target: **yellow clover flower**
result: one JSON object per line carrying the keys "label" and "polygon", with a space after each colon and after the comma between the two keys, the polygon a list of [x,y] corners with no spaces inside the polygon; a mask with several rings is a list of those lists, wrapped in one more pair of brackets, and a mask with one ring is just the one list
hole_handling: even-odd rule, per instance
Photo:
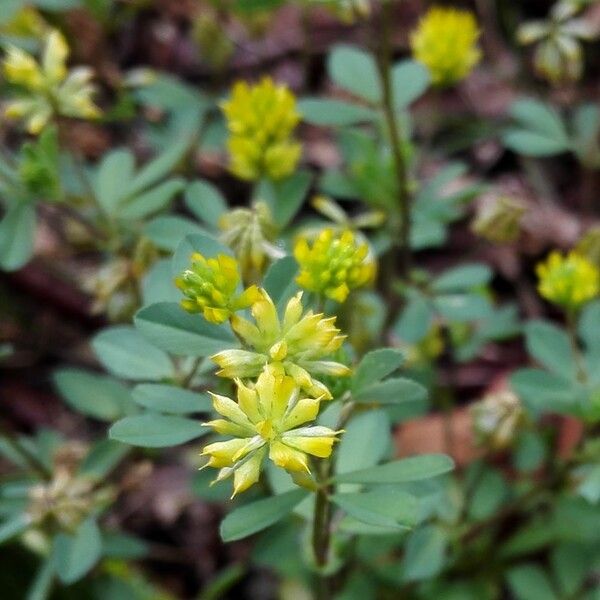
{"label": "yellow clover flower", "polygon": [[475,17],[471,12],[452,8],[432,7],[421,19],[416,29],[411,35],[410,40],[414,58],[423,64],[429,69],[433,84],[440,86],[447,86],[464,79],[481,59],[481,52],[477,45],[480,33]]}
{"label": "yellow clover flower", "polygon": [[222,254],[214,258],[206,259],[201,253],[194,253],[191,258],[191,267],[183,272],[175,281],[176,286],[181,290],[186,297],[181,303],[182,308],[188,312],[193,313],[201,312],[206,320],[213,323],[222,323],[232,316],[235,311],[246,309],[261,297],[257,286],[251,286],[241,293],[237,293],[240,280],[238,264],[234,258]]}
{"label": "yellow clover flower", "polygon": [[300,397],[300,391],[293,378],[285,375],[275,366],[269,366],[260,374],[254,387],[248,387],[237,379],[237,402],[225,396],[211,394],[214,408],[223,418],[204,423],[219,434],[235,436],[231,440],[211,443],[203,449],[202,455],[210,457],[206,466],[220,468],[216,482],[234,476],[234,495],[244,491],[258,481],[262,464],[267,454],[272,462],[289,472],[300,485],[306,484],[306,475],[310,475],[308,455],[323,458],[329,457],[338,432],[324,426],[301,426],[316,420],[320,406],[320,399]]}
{"label": "yellow clover flower", "polygon": [[585,303],[591,300],[600,293],[600,272],[596,266],[586,258],[573,251],[563,257],[558,251],[552,251],[546,261],[538,264],[536,270],[539,279],[538,290],[542,297],[566,309],[576,309]]}
{"label": "yellow clover flower", "polygon": [[93,73],[88,67],[78,67],[69,71],[66,66],[69,49],[65,39],[59,31],[53,30],[48,35],[40,64],[28,53],[14,46],[9,47],[3,66],[3,74],[9,82],[23,88],[26,93],[21,97],[9,102],[5,109],[5,117],[16,119],[25,119],[27,130],[33,134],[38,134],[46,125],[54,113],[68,117],[95,118],[101,113],[91,100],[95,88],[89,83]]}
{"label": "yellow clover flower", "polygon": [[328,297],[341,303],[345,301],[351,289],[357,288],[366,284],[374,278],[376,268],[374,261],[369,258],[369,246],[365,243],[358,243],[353,232],[346,230],[337,236],[332,228],[327,228],[320,233],[310,248],[307,238],[300,238],[294,247],[294,255],[300,266],[300,272],[296,280],[302,288]]}
{"label": "yellow clover flower", "polygon": [[233,174],[242,179],[255,180],[265,176],[273,180],[284,178],[293,172],[301,156],[301,145],[290,136],[299,121],[300,116],[296,109],[296,101],[294,96],[285,85],[275,85],[271,78],[265,77],[258,84],[250,86],[244,81],[237,82],[233,87],[230,99],[222,103],[222,107],[230,134],[227,144],[231,161],[230,167]]}
{"label": "yellow clover flower", "polygon": [[255,324],[237,315],[231,317],[231,326],[241,340],[254,350],[233,349],[220,352],[210,357],[220,368],[216,375],[231,378],[250,378],[258,376],[268,364],[277,364],[282,371],[293,378],[297,385],[311,395],[331,399],[331,394],[325,385],[314,378],[313,375],[325,375],[344,376],[350,374],[350,369],[344,365],[333,361],[321,360],[341,347],[345,338],[335,326],[335,317],[326,318],[321,314],[314,314],[310,310],[303,315],[302,293],[299,293],[288,302],[284,312],[283,321],[279,319],[276,308],[272,300],[264,290],[260,290],[262,297],[252,305],[251,311]]}

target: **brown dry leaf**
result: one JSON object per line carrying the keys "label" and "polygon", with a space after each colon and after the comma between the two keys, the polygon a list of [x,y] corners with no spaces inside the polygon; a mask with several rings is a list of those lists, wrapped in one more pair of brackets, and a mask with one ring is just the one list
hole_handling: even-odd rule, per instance
{"label": "brown dry leaf", "polygon": [[481,455],[481,451],[475,447],[471,425],[471,418],[468,408],[464,407],[451,411],[448,422],[443,414],[437,413],[403,423],[395,433],[396,455],[403,457],[426,453],[447,453],[456,461],[457,465],[462,466],[471,462]]}

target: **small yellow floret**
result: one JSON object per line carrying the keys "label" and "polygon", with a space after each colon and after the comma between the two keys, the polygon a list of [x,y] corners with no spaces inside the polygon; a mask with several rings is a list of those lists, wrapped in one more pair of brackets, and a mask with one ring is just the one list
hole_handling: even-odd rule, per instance
{"label": "small yellow floret", "polygon": [[464,79],[481,59],[481,52],[477,44],[480,33],[475,17],[471,12],[452,8],[432,7],[422,18],[410,39],[414,58],[426,66],[429,70],[434,84],[440,86],[447,86]]}

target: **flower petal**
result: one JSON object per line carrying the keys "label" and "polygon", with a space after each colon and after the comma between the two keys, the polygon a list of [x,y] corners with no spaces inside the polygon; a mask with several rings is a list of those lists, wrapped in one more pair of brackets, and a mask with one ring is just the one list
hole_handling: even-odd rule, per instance
{"label": "flower petal", "polygon": [[230,398],[209,392],[213,402],[213,407],[217,412],[236,424],[246,429],[253,430],[252,424],[246,414],[242,410],[238,404]]}
{"label": "flower petal", "polygon": [[288,471],[294,472],[297,471],[311,473],[307,463],[307,458],[305,454],[279,441],[275,440],[271,442],[269,452],[269,458],[278,466]]}

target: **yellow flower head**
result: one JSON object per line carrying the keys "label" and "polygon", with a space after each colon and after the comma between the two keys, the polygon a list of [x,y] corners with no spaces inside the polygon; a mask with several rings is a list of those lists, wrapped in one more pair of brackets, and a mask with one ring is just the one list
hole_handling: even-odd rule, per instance
{"label": "yellow flower head", "polygon": [[320,399],[300,397],[300,391],[293,378],[285,375],[281,369],[274,365],[270,365],[262,371],[254,387],[247,387],[237,379],[237,402],[227,397],[211,393],[214,409],[225,418],[205,423],[219,434],[234,436],[229,440],[210,444],[203,449],[202,455],[210,457],[206,466],[220,468],[216,482],[234,476],[234,495],[244,491],[258,481],[262,464],[267,455],[278,466],[290,472],[299,484],[304,484],[306,475],[310,475],[308,455],[323,458],[329,457],[338,432],[322,426],[304,426],[316,420],[320,406]]}
{"label": "yellow flower head", "polygon": [[261,297],[257,286],[251,286],[241,293],[237,292],[240,281],[240,275],[237,261],[232,257],[225,255],[219,255],[215,258],[207,259],[199,253],[194,253],[191,258],[191,267],[183,272],[174,282],[186,297],[180,304],[187,312],[194,313],[202,312],[206,320],[213,323],[222,323],[232,316],[235,311],[246,309]]}
{"label": "yellow flower head", "polygon": [[429,69],[433,84],[440,86],[447,86],[464,79],[481,59],[481,53],[477,43],[480,33],[475,17],[471,12],[452,8],[432,7],[421,19],[416,29],[411,35],[411,45],[414,58],[423,64]]}
{"label": "yellow flower head", "polygon": [[299,239],[294,248],[294,255],[300,266],[300,272],[296,280],[301,287],[307,290],[324,295],[340,303],[345,301],[351,289],[357,288],[366,284],[374,278],[376,268],[374,261],[369,258],[369,248],[366,243],[358,244],[352,231],[346,230],[337,236],[332,228],[327,228],[320,233],[311,248],[306,238]]}
{"label": "yellow flower head", "polygon": [[28,131],[33,134],[38,134],[46,125],[54,113],[68,117],[95,118],[99,116],[99,110],[91,100],[95,88],[89,83],[93,73],[89,68],[81,67],[68,70],[66,64],[69,53],[69,49],[65,39],[59,31],[53,30],[48,35],[40,63],[28,53],[16,47],[9,47],[3,66],[3,73],[8,81],[24,89],[25,94],[7,104],[5,111],[6,118],[25,119]]}
{"label": "yellow flower head", "polygon": [[313,375],[329,375],[342,376],[350,374],[350,369],[344,365],[333,361],[321,360],[340,348],[345,338],[334,325],[335,317],[326,318],[321,314],[314,314],[310,310],[304,315],[300,292],[288,302],[281,321],[272,300],[265,291],[261,290],[261,299],[255,302],[251,309],[255,324],[237,315],[232,316],[231,326],[238,335],[253,351],[237,349],[223,351],[211,357],[221,369],[216,375],[231,378],[249,378],[258,376],[267,364],[277,363],[284,372],[293,378],[297,385],[311,395],[331,399],[331,394],[325,385],[314,378]]}
{"label": "yellow flower head", "polygon": [[237,177],[247,180],[257,180],[264,176],[276,180],[286,177],[294,171],[301,154],[301,145],[290,136],[301,118],[296,109],[296,101],[294,96],[285,85],[275,85],[271,78],[265,77],[258,84],[250,86],[244,81],[237,82],[233,87],[230,99],[222,103],[222,107],[230,134],[227,144],[231,159],[230,169]]}
{"label": "yellow flower head", "polygon": [[536,271],[539,279],[538,290],[542,297],[566,309],[575,309],[592,299],[600,293],[600,273],[597,267],[586,258],[572,251],[564,257],[557,251],[552,251],[546,261],[537,265]]}

